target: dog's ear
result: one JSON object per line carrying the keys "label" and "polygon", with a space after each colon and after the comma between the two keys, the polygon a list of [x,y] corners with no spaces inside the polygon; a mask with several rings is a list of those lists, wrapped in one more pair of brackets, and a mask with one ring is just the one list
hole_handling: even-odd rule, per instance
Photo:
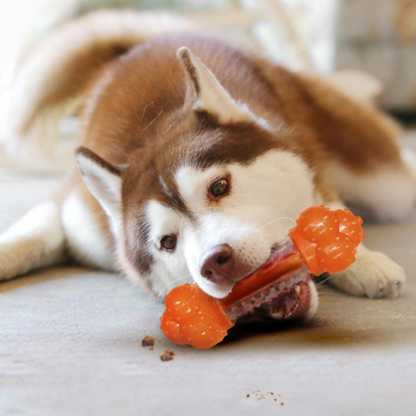
{"label": "dog's ear", "polygon": [[247,105],[238,103],[233,99],[229,93],[220,83],[212,72],[186,47],[182,47],[177,50],[177,56],[181,63],[185,71],[187,81],[186,104],[190,104],[195,111],[206,112],[212,115],[222,124],[231,124],[245,122],[254,122],[265,121],[258,118],[248,109]]}
{"label": "dog's ear", "polygon": [[114,166],[107,162],[89,149],[84,147],[80,147],[76,149],[75,156],[83,179],[88,189],[101,205],[104,210],[112,221],[113,229],[117,235],[121,225],[121,190],[122,182],[121,177],[122,173],[122,169]]}

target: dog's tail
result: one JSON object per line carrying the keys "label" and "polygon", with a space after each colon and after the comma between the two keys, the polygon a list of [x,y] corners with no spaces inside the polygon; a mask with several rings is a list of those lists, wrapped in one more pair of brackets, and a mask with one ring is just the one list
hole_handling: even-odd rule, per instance
{"label": "dog's tail", "polygon": [[87,90],[102,67],[117,56],[124,53],[133,46],[165,33],[192,30],[190,23],[178,17],[166,14],[145,13],[128,11],[102,10],[84,16],[66,24],[40,43],[23,63],[12,87],[12,99],[8,121],[8,133],[6,139],[6,148],[8,155],[21,160],[29,156],[32,162],[35,155],[44,159],[52,155],[55,148],[54,143],[58,133],[58,125],[61,118],[74,114],[86,97]]}

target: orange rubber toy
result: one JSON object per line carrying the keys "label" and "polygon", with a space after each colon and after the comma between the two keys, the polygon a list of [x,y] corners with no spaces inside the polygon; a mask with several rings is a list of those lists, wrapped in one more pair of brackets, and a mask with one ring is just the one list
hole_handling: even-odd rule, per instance
{"label": "orange rubber toy", "polygon": [[276,249],[267,263],[237,283],[229,295],[222,299],[216,299],[206,294],[195,284],[188,283],[175,288],[166,295],[166,309],[161,319],[161,328],[169,340],[180,345],[190,344],[197,349],[208,349],[222,341],[239,316],[266,302],[273,302],[284,310],[283,317],[294,316],[302,300],[298,295],[306,292],[307,283],[315,276],[325,272],[334,273],[344,270],[355,261],[356,248],[364,237],[361,218],[354,215],[347,209],[333,211],[323,206],[315,206],[304,211],[297,220],[297,225],[289,231],[289,236]]}

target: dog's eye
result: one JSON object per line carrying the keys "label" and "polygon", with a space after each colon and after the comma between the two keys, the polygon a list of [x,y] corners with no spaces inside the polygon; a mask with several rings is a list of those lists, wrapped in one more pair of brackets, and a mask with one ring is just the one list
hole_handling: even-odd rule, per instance
{"label": "dog's eye", "polygon": [[227,194],[228,190],[228,182],[225,178],[218,180],[213,183],[210,188],[210,192],[213,197],[217,198],[226,194]]}
{"label": "dog's eye", "polygon": [[172,251],[175,249],[177,241],[177,238],[174,236],[167,235],[169,236],[164,236],[161,240],[160,245],[161,243],[161,248],[167,251]]}

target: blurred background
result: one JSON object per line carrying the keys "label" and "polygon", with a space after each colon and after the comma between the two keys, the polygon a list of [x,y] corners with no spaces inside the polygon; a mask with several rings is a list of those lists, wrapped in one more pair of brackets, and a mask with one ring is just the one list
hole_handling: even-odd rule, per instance
{"label": "blurred background", "polygon": [[[4,129],[9,90],[15,73],[20,63],[36,43],[62,22],[96,9],[105,8],[154,9],[189,15],[201,21],[201,27],[212,30],[226,32],[230,35],[259,46],[274,60],[294,70],[315,71],[326,76],[333,74],[343,74],[346,69],[364,71],[374,76],[372,87],[379,105],[405,122],[415,122],[416,106],[416,0],[12,0],[2,0],[0,7],[0,147],[6,133]],[[348,78],[349,88],[361,88],[362,84]],[[0,155],[0,164],[6,163]]]}

